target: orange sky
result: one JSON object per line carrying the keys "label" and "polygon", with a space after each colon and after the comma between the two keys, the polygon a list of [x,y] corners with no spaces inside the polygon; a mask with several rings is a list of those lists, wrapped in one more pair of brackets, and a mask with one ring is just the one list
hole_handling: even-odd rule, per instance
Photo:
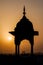
{"label": "orange sky", "polygon": [[[39,31],[39,36],[34,37],[34,53],[38,53],[36,52],[40,53],[38,52],[43,53],[43,0],[0,0],[0,54],[4,54],[7,53],[5,54],[10,53],[12,54],[15,53],[15,46],[14,41],[14,37],[10,34],[7,32],[14,30],[14,29],[16,26],[16,25],[21,18],[22,18],[23,14],[22,15],[23,11],[23,7],[25,4],[26,10],[26,16],[29,20],[30,18],[30,20],[33,24],[34,29],[38,31]],[[20,48],[20,52],[25,51],[26,53],[30,52],[30,45],[29,41],[28,41],[25,40],[21,42]],[[12,38],[10,40],[7,38]]]}

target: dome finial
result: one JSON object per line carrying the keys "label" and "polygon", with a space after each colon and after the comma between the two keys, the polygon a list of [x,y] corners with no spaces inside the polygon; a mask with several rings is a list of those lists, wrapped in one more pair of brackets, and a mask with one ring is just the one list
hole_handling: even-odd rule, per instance
{"label": "dome finial", "polygon": [[23,12],[24,17],[26,13],[25,11],[25,7],[24,5]]}

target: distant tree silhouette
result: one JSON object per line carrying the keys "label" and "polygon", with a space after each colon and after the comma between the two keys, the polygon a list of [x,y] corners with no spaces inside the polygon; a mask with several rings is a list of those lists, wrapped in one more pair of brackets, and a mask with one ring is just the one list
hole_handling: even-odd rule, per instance
{"label": "distant tree silhouette", "polygon": [[[20,42],[25,39],[29,40],[31,45],[31,54],[33,54],[33,50],[34,40],[34,35],[38,35],[38,31],[34,31],[33,25],[29,19],[27,19],[26,15],[25,17],[26,12],[25,11],[25,6],[23,10],[23,15],[22,19],[18,22],[15,29],[14,28],[15,31],[8,32],[11,33],[14,37],[15,35],[15,41],[16,49],[16,53],[17,55],[17,50],[19,55],[19,50]],[[18,50],[17,48],[18,45]]]}

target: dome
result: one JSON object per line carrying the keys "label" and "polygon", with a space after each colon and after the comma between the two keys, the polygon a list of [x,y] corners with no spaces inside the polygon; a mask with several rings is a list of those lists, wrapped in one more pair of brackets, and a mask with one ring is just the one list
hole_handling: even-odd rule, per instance
{"label": "dome", "polygon": [[34,31],[33,26],[33,25],[29,19],[25,16],[26,12],[25,11],[25,6],[23,10],[23,15],[22,19],[18,22],[16,26],[15,31],[20,32],[20,31],[22,32],[26,31],[25,32],[27,31],[28,32]]}
{"label": "dome", "polygon": [[24,32],[24,31],[27,32],[25,31],[30,32],[34,31],[33,26],[30,20],[26,18],[28,17],[24,16],[23,16],[21,20],[17,23],[15,30],[16,31],[21,32],[19,31]]}
{"label": "dome", "polygon": [[23,16],[21,20],[17,23],[17,26],[24,26],[24,27],[28,26],[29,28],[33,28],[33,25],[29,19],[28,20],[26,16]]}

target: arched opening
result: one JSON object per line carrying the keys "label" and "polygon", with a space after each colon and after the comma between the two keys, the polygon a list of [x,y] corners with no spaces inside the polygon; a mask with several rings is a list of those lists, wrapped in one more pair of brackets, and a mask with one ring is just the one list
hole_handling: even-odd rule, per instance
{"label": "arched opening", "polygon": [[21,41],[20,44],[20,54],[30,54],[31,52],[31,45],[29,41],[30,40],[25,39]]}

